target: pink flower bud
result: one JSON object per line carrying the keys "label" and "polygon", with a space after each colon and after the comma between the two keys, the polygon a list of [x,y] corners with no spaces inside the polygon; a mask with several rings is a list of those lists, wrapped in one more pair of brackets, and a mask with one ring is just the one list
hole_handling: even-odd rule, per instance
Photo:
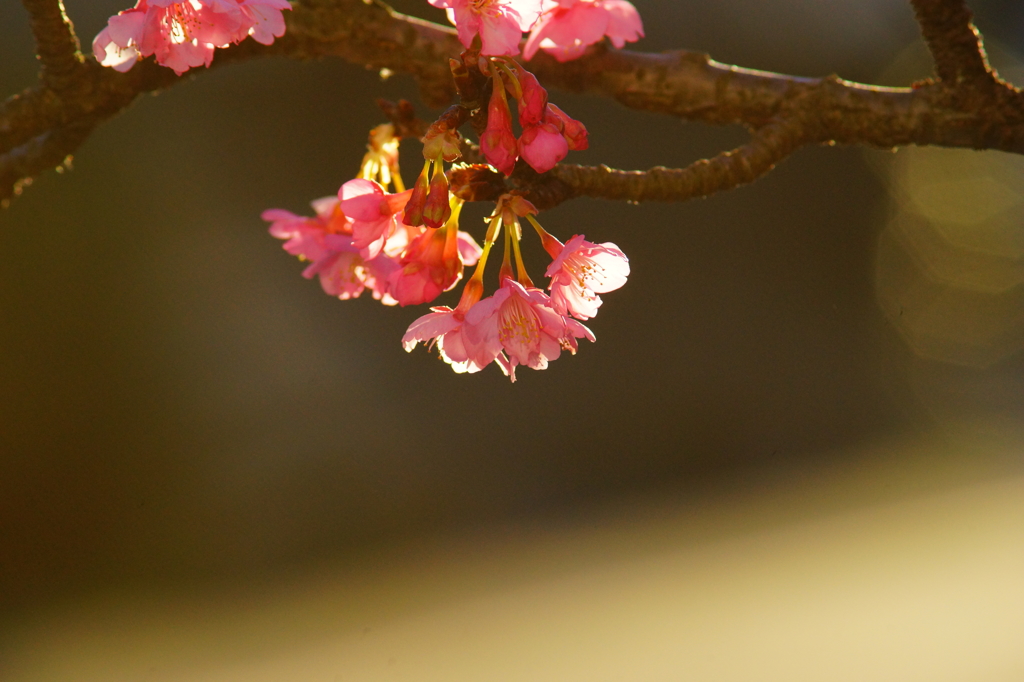
{"label": "pink flower bud", "polygon": [[518,107],[519,123],[523,128],[540,123],[543,119],[548,99],[548,93],[540,84],[535,75],[523,68],[517,68],[516,73],[521,88],[522,94],[518,101]]}
{"label": "pink flower bud", "polygon": [[489,103],[487,125],[480,139],[480,148],[486,159],[490,164],[507,176],[511,175],[518,155],[518,150],[511,124],[511,115],[503,88],[495,87]]}
{"label": "pink flower bud", "polygon": [[448,181],[438,161],[429,185],[429,191],[423,211],[423,224],[432,228],[439,228],[447,221],[451,214],[451,209],[449,200]]}
{"label": "pink flower bud", "polygon": [[582,123],[572,118],[555,105],[548,103],[545,115],[545,122],[554,123],[558,126],[566,140],[570,150],[578,151],[587,149],[589,145],[587,130]]}
{"label": "pink flower bud", "polygon": [[431,125],[423,139],[423,157],[432,160],[441,157],[446,161],[451,162],[460,157],[461,153],[459,146],[460,136],[458,131],[449,129],[445,122],[439,121]]}
{"label": "pink flower bud", "polygon": [[424,224],[424,212],[429,190],[429,162],[428,162],[414,184],[411,195],[405,209],[403,221],[406,225],[413,226],[420,226]]}
{"label": "pink flower bud", "polygon": [[539,173],[544,173],[552,168],[567,155],[569,148],[566,140],[555,125],[545,122],[525,129],[519,141],[519,148],[522,158],[535,170]]}

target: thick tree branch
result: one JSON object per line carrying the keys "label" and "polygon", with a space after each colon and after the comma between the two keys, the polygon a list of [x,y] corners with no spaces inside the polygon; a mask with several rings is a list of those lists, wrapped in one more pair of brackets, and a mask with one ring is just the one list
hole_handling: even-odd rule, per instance
{"label": "thick tree branch", "polygon": [[36,42],[38,57],[41,67],[40,80],[45,87],[57,92],[67,91],[73,84],[74,78],[83,60],[78,40],[74,32],[73,26],[66,14],[61,0],[21,0],[29,14],[31,27]]}
{"label": "thick tree branch", "polygon": [[[529,66],[547,86],[611,97],[629,107],[715,124],[739,123],[753,130],[775,131],[782,122],[800,144],[834,142],[887,148],[908,144],[995,149],[1024,154],[1024,98],[1019,91],[991,76],[984,87],[963,88],[966,76],[920,84],[914,88],[883,88],[848,82],[833,76],[817,79],[799,78],[729,66],[711,60],[707,55],[682,50],[653,55],[598,47],[580,59],[563,65],[540,53]],[[336,56],[372,69],[384,68],[414,75],[428,104],[439,107],[450,103],[455,94],[446,58],[463,50],[451,29],[394,13],[385,7],[356,0],[297,0],[288,18],[288,33],[268,48],[250,41],[216,53],[215,68],[269,54],[302,59]],[[73,153],[84,137],[58,131],[87,131],[125,109],[137,96],[186,80],[147,59],[123,75],[87,59],[71,69],[73,87],[59,88],[45,81],[0,105],[0,156],[6,164],[0,187],[0,200],[12,196],[15,184],[48,168]],[[956,73],[973,74],[971,83],[980,83],[977,39],[969,19],[960,0],[912,0],[930,44],[942,45],[940,75],[965,59]],[[728,187],[718,172],[727,167],[738,169],[734,185],[745,181],[741,160],[770,159],[765,169],[779,159],[756,150],[772,132],[761,132],[746,147],[675,173],[689,174],[694,194],[706,193],[699,187]],[[33,13],[33,25],[46,35],[60,6],[55,0],[23,0]],[[578,173],[571,195],[624,191],[611,181],[617,174],[600,171],[603,184]],[[74,35],[61,17],[64,48],[45,51],[67,67],[67,40]],[[649,186],[668,187],[669,176],[660,171],[647,174]],[[640,176],[624,175],[621,183],[637,183]],[[11,181],[7,170],[14,168],[24,175]],[[964,41],[965,31],[974,37],[973,49]],[[35,152],[17,151],[30,142]],[[710,179],[698,181],[696,177],[706,172]]]}

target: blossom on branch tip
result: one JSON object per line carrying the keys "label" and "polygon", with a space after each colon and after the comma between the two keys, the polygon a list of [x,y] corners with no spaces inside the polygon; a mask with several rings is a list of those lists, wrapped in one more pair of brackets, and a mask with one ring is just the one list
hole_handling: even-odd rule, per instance
{"label": "blossom on branch tip", "polygon": [[550,170],[568,154],[569,147],[567,142],[555,124],[544,122],[526,127],[519,139],[518,146],[520,155],[537,173],[543,173]]}
{"label": "blossom on branch tip", "polygon": [[625,0],[556,0],[556,4],[547,8],[533,27],[522,54],[526,60],[532,59],[538,49],[543,49],[559,61],[564,62],[580,57],[588,46],[607,36],[616,48],[622,48],[626,42],[634,42],[644,35],[642,22],[636,8]]}
{"label": "blossom on branch tip", "polygon": [[519,84],[520,94],[517,99],[519,123],[524,128],[530,125],[535,125],[543,120],[548,103],[548,92],[540,84],[535,75],[513,62],[515,66],[515,74]]}
{"label": "blossom on branch tip", "polygon": [[410,325],[402,339],[403,346],[407,352],[411,352],[419,342],[424,342],[429,347],[436,345],[443,360],[449,364],[456,373],[477,372],[496,360],[501,348],[481,341],[471,341],[466,338],[467,325],[463,313],[458,310],[442,306],[431,308],[432,312],[417,319]]}
{"label": "blossom on branch tip", "polygon": [[110,18],[107,25],[93,40],[93,54],[101,64],[123,72],[128,71],[140,57],[154,56],[158,63],[172,69],[179,75],[193,67],[211,64],[215,48],[239,42],[250,36],[264,44],[269,44],[286,32],[282,10],[291,8],[287,0],[139,0],[135,7]]}
{"label": "blossom on branch tip", "polygon": [[588,147],[587,131],[583,124],[567,115],[555,105],[550,103],[545,106],[543,122],[525,127],[519,139],[519,155],[535,170],[540,173],[550,170],[567,155],[569,150],[582,150]]}
{"label": "blossom on branch tip", "polygon": [[589,145],[587,128],[579,121],[569,116],[557,106],[549,103],[545,111],[545,122],[552,123],[556,125],[568,144],[569,150],[580,151],[587,149]]}

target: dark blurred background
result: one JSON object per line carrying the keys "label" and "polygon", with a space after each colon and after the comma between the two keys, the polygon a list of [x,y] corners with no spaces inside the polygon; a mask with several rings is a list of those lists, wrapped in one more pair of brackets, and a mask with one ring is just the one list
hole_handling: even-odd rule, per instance
{"label": "dark blurred background", "polygon": [[[369,298],[345,302],[329,299],[268,233],[258,214],[271,206],[307,213],[309,200],[332,193],[356,172],[369,128],[383,121],[375,97],[417,99],[415,83],[334,60],[304,63],[273,59],[218,69],[140,101],[95,132],[75,156],[72,172],[44,174],[0,216],[0,621],[13,625],[97,594],[178,591],[225,583],[257,584],[412,538],[557,523],[626,499],[685,499],[758,490],[835,466],[857,468],[869,444],[957,430],[958,438],[998,436],[1011,444],[997,454],[934,451],[937,486],[1018,475],[1024,418],[1024,240],[1021,236],[1024,165],[1000,153],[924,157],[848,148],[805,148],[752,186],[676,206],[576,200],[540,216],[547,229],[563,239],[582,231],[593,241],[615,241],[629,256],[633,274],[590,324],[599,339],[541,372],[523,370],[514,386],[495,368],[462,377],[421,349],[406,355],[398,340],[422,309],[385,308]],[[910,7],[896,0],[638,1],[648,34],[636,49],[690,48],[750,68],[904,86],[931,73]],[[590,128],[591,148],[569,160],[622,167],[679,166],[740,144],[747,134],[633,111],[601,99],[552,92],[553,101]],[[35,83],[36,69],[25,12],[15,0],[0,3],[0,91],[7,95]],[[1024,44],[1024,4],[1013,0],[974,0],[977,25],[999,48],[994,60],[1009,75]],[[952,197],[948,184],[986,174],[1000,223],[978,227],[975,186],[961,190],[966,204],[929,213],[929,197]],[[941,224],[929,243],[958,271],[1005,273],[994,286],[945,277],[913,248],[929,239],[894,227]],[[123,0],[66,0],[67,11],[86,45]],[[959,235],[986,234],[950,256],[941,221],[960,210]],[[395,4],[418,16],[444,17],[423,2]],[[464,228],[482,237],[481,208],[470,211]],[[405,176],[411,181],[417,151],[409,144]]]}

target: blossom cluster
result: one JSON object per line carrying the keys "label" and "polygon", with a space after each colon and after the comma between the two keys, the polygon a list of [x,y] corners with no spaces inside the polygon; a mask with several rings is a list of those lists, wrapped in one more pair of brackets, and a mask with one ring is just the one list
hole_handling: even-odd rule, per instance
{"label": "blossom cluster", "polygon": [[[404,186],[398,163],[398,118],[371,131],[368,149],[356,177],[343,183],[335,195],[312,201],[313,216],[301,216],[281,208],[261,213],[285,251],[308,263],[302,276],[319,279],[323,291],[342,300],[356,298],[366,291],[387,306],[429,304],[462,281],[465,266],[476,266],[455,307],[438,306],[412,323],[401,340],[407,352],[420,343],[434,347],[455,372],[476,372],[493,363],[515,382],[517,366],[544,369],[564,351],[576,354],[580,339],[595,341],[594,333],[582,323],[595,317],[602,303],[600,295],[622,287],[630,271],[627,257],[614,243],[595,244],[576,234],[564,244],[539,225],[536,208],[514,184],[529,173],[515,173],[520,160],[538,173],[548,172],[572,150],[585,150],[589,142],[585,126],[548,101],[548,94],[534,75],[517,61],[524,32],[530,32],[522,51],[528,61],[540,49],[563,61],[581,56],[588,46],[608,37],[617,48],[644,35],[638,13],[627,0],[429,0],[430,4],[446,9],[466,50],[450,63],[462,101],[441,115],[422,135],[424,166],[410,190]],[[100,63],[125,72],[141,57],[151,56],[180,75],[192,67],[211,64],[215,49],[252,37],[265,45],[284,34],[287,0],[139,0],[135,7],[112,17],[92,45]],[[512,180],[514,188],[501,194],[490,217],[482,247],[459,224],[464,199],[458,188],[453,191],[445,165],[460,159],[464,150],[459,128],[471,120],[480,136],[479,152],[491,167]],[[524,222],[531,225],[551,259],[546,268],[547,287],[537,287],[529,277],[520,246]],[[495,291],[486,297],[484,275],[489,256],[500,235],[505,242]],[[514,131],[510,101],[515,101],[519,134]],[[498,175],[483,164],[462,168]]]}
{"label": "blossom cluster", "polygon": [[[565,350],[573,354],[578,350],[578,339],[597,340],[592,331],[580,322],[594,316],[602,302],[599,295],[622,287],[629,273],[628,258],[612,243],[594,244],[577,235],[564,245],[546,232],[533,217],[537,209],[517,195],[507,195],[498,202],[485,243],[481,262],[465,289],[457,308],[437,307],[411,324],[402,340],[404,348],[411,352],[420,341],[436,346],[442,359],[458,373],[479,371],[493,362],[515,383],[516,367],[522,365],[539,370],[544,369]],[[518,244],[521,229],[518,217],[525,217],[533,224],[552,260],[546,271],[549,294],[534,286],[526,272]],[[481,299],[483,273],[487,255],[503,222],[505,227],[505,259],[499,273],[500,288],[492,295]],[[512,271],[509,244],[514,253],[517,275]]]}
{"label": "blossom cluster", "polygon": [[[341,185],[338,195],[313,202],[315,217],[302,217],[277,208],[263,212],[273,236],[285,240],[284,250],[310,262],[303,274],[308,278],[318,276],[326,293],[344,299],[357,297],[366,290],[386,305],[427,304],[459,283],[466,265],[476,266],[455,307],[437,306],[410,324],[401,342],[408,352],[421,343],[434,348],[457,373],[476,372],[494,363],[514,382],[518,366],[543,370],[565,350],[575,355],[581,339],[595,341],[594,333],[582,323],[594,317],[602,303],[600,295],[622,287],[630,271],[627,257],[614,243],[595,244],[576,234],[564,244],[541,227],[535,207],[517,190],[501,195],[491,215],[482,248],[458,226],[463,201],[452,192],[444,165],[462,156],[460,125],[475,113],[464,104],[451,108],[429,127],[422,139],[424,165],[412,188],[405,191],[398,168],[397,139],[390,124],[374,129],[358,177]],[[625,0],[429,0],[433,5],[446,8],[467,51],[451,63],[456,82],[473,82],[472,70],[481,89],[490,79],[490,93],[478,149],[489,164],[506,176],[513,176],[520,159],[540,174],[549,171],[571,151],[588,148],[586,127],[548,101],[548,94],[534,75],[515,60],[524,31],[532,29],[525,48],[528,59],[540,48],[562,61],[580,56],[587,46],[608,36],[617,47],[643,34],[636,10]],[[534,228],[551,260],[545,271],[548,281],[546,289],[537,288],[527,273],[520,246],[524,220]],[[492,248],[503,233],[504,252],[496,291],[485,297],[484,273]],[[510,100],[515,101],[520,134],[515,135]]]}
{"label": "blossom cluster", "polygon": [[[583,150],[589,147],[588,133],[585,126],[548,101],[548,94],[534,75],[511,59],[493,58],[491,64],[493,83],[488,109],[487,125],[480,138],[480,149],[489,163],[507,176],[512,174],[517,159],[521,158],[539,173],[547,172],[565,157],[570,150]],[[518,120],[523,133],[517,139],[513,130],[507,94],[512,95],[517,102]]]}
{"label": "blossom cluster", "polygon": [[136,6],[110,18],[107,26],[94,38],[93,51],[96,59],[102,64],[123,72],[128,71],[139,58],[154,55],[158,63],[172,69],[179,75],[193,67],[211,64],[215,49],[239,42],[250,36],[260,43],[268,45],[286,32],[282,10],[292,9],[288,0],[139,0]]}
{"label": "blossom cluster", "polygon": [[270,209],[262,213],[263,220],[271,222],[270,234],[285,241],[283,248],[289,253],[310,262],[302,274],[309,279],[318,276],[324,292],[344,300],[358,297],[368,288],[374,298],[388,305],[416,305],[429,302],[461,280],[464,265],[475,265],[482,251],[470,234],[457,230],[461,201],[453,197],[454,210],[451,217],[440,230],[406,224],[403,218],[412,190],[388,192],[383,185],[372,178],[397,180],[398,189],[401,185],[397,162],[397,145],[391,124],[384,124],[371,133],[371,142],[359,177],[343,184],[336,195],[313,201],[314,217],[299,216],[283,209]]}
{"label": "blossom cluster", "polygon": [[[325,292],[341,299],[357,298],[368,288],[374,298],[387,305],[412,305],[428,303],[460,282],[465,265],[478,265],[456,308],[440,306],[413,322],[401,341],[408,352],[421,342],[436,346],[440,355],[457,373],[476,372],[495,362],[514,382],[518,365],[542,370],[564,350],[575,354],[581,337],[594,342],[594,333],[580,322],[596,315],[602,301],[599,295],[622,287],[629,273],[628,259],[614,243],[594,244],[577,235],[564,244],[545,231],[535,219],[536,209],[518,194],[501,197],[491,218],[483,248],[457,226],[463,201],[451,195],[450,217],[440,229],[409,225],[406,215],[412,190],[389,192],[377,181],[358,177],[343,184],[336,196],[313,201],[314,217],[303,217],[281,209],[269,209],[262,214],[273,236],[285,240],[284,250],[310,263],[302,274],[309,279],[317,275]],[[552,260],[546,271],[549,294],[534,285],[527,274],[519,245],[522,217],[532,224]],[[488,255],[504,227],[505,254],[499,275],[500,286],[492,296],[483,297],[483,279]]]}

